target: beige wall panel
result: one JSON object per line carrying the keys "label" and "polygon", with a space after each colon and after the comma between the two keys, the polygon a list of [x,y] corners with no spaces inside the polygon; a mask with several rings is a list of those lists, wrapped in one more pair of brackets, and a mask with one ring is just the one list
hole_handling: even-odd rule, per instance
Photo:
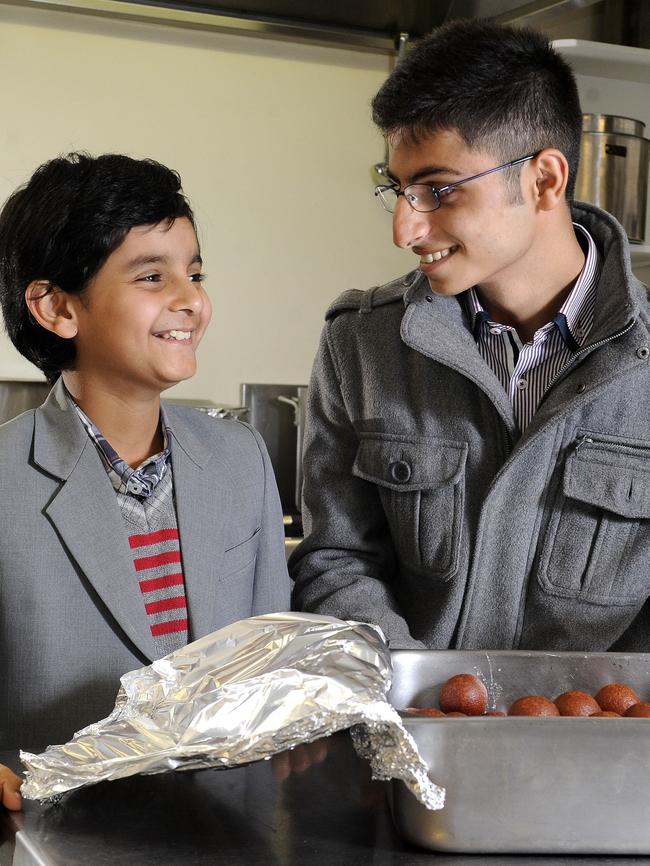
{"label": "beige wall panel", "polygon": [[[179,170],[196,211],[215,317],[200,351],[199,373],[193,380],[174,389],[176,395],[236,404],[242,381],[299,383],[307,381],[326,305],[343,289],[380,283],[414,267],[414,256],[391,248],[390,219],[373,201],[370,166],[382,158],[384,147],[369,118],[369,101],[391,68],[385,56],[91,17],[72,13],[0,6],[0,79],[3,83],[3,122],[0,126],[0,196],[2,200],[42,162],[67,150],[114,151],[153,157]],[[4,335],[0,339],[0,377],[37,376],[35,369],[21,359]]]}

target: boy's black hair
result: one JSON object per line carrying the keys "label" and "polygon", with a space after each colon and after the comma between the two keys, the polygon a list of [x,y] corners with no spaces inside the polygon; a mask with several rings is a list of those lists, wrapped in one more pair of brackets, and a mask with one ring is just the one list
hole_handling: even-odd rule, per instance
{"label": "boy's black hair", "polygon": [[56,287],[70,294],[80,295],[108,258],[120,245],[131,228],[187,217],[194,224],[193,212],[181,189],[181,180],[177,173],[150,159],[137,160],[124,155],[107,154],[96,157],[83,153],[70,153],[41,165],[26,184],[11,195],[0,213],[0,298],[6,331],[19,352],[43,371],[49,382],[55,381],[61,371],[73,367],[75,356],[74,341],[61,338],[40,326],[30,314],[25,299],[25,290],[33,280],[47,281],[50,291]]}
{"label": "boy's black hair", "polygon": [[[551,46],[544,34],[528,29],[518,29],[485,21],[460,19],[443,25],[417,43],[397,65],[372,101],[373,120],[388,138],[396,134],[414,142],[442,130],[456,130],[468,147],[488,151],[502,163],[537,152],[546,147],[558,148],[567,158],[570,172],[565,197],[570,201],[573,197],[579,160],[582,117],[576,82],[570,66]],[[506,172],[518,185],[519,167]]]}

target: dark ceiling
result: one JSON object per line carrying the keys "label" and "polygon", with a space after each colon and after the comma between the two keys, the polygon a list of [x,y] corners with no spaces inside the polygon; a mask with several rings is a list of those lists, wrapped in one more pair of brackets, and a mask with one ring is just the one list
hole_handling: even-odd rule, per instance
{"label": "dark ceiling", "polygon": [[400,32],[408,32],[412,37],[423,35],[445,20],[454,0],[328,0],[322,3],[311,0],[230,0],[226,3],[219,0],[170,0],[166,3],[159,0],[128,0],[142,4],[249,19],[254,19],[274,23],[290,23],[307,27],[332,28],[376,35],[397,37]]}

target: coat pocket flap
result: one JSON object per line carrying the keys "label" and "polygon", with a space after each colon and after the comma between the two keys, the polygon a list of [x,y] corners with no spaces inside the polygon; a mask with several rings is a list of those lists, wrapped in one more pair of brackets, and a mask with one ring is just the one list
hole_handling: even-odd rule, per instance
{"label": "coat pocket flap", "polygon": [[567,461],[562,487],[566,496],[606,510],[626,518],[641,519],[650,517],[650,449],[647,456],[641,453],[632,453],[627,449],[608,448],[600,444],[588,447],[580,447]]}
{"label": "coat pocket flap", "polygon": [[423,438],[409,438],[393,434],[369,434],[361,434],[360,441],[352,471],[355,476],[396,491],[410,491],[432,489],[457,482],[464,471],[468,448],[466,443],[431,437]]}

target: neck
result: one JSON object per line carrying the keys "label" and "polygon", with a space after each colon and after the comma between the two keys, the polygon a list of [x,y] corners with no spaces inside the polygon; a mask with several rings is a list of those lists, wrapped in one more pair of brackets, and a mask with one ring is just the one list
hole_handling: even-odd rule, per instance
{"label": "neck", "polygon": [[550,221],[537,236],[527,253],[510,272],[498,275],[495,279],[477,287],[480,299],[494,321],[514,327],[523,342],[530,342],[538,329],[552,320],[570,293],[584,266],[585,256],[576,238],[568,209],[566,219]]}
{"label": "neck", "polygon": [[163,438],[160,422],[160,395],[136,398],[132,396],[116,395],[95,382],[91,386],[79,372],[67,371],[63,373],[63,380],[68,391],[83,411],[93,422],[123,460],[134,469],[144,460],[162,450]]}

